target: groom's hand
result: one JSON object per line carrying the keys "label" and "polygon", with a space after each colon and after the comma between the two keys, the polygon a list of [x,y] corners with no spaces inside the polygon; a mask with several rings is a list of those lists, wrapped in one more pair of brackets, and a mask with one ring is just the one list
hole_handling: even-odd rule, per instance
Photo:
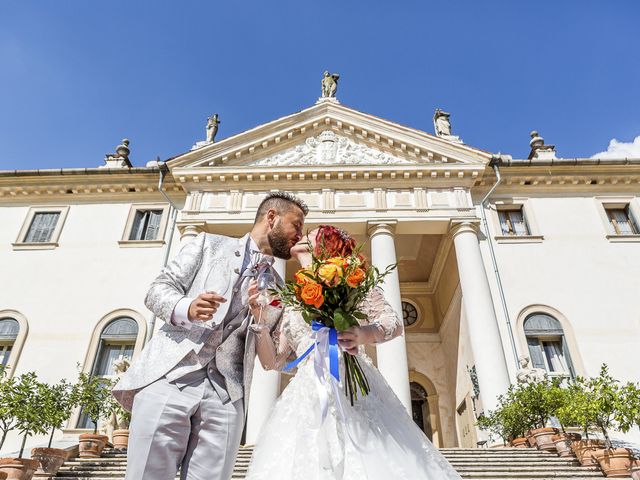
{"label": "groom's hand", "polygon": [[206,321],[211,320],[221,304],[227,301],[225,298],[213,292],[207,292],[199,295],[190,303],[188,314],[189,320],[194,321]]}

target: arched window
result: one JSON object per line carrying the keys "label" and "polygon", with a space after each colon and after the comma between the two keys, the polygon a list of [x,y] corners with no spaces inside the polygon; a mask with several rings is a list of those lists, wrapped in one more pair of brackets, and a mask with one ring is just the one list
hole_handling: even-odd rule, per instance
{"label": "arched window", "polygon": [[[114,375],[114,368],[113,363],[121,357],[131,360],[132,358],[138,334],[138,325],[136,321],[128,317],[118,317],[109,322],[103,329],[100,335],[99,344],[91,372],[91,376],[110,377]],[[94,428],[93,423],[85,414],[81,413],[77,425],[78,428]]]}
{"label": "arched window", "polygon": [[92,375],[105,376],[110,376],[114,374],[113,369],[113,362],[121,356],[130,360],[132,358],[138,333],[138,327],[136,321],[128,317],[119,317],[108,323],[103,330],[100,336],[100,341],[95,361],[92,370]]}
{"label": "arched window", "polygon": [[12,318],[2,318],[0,321],[0,367],[6,367],[8,364],[10,356],[18,335],[20,328],[18,321]]}
{"label": "arched window", "polygon": [[401,301],[402,308],[403,320],[405,327],[412,325],[417,321],[418,317],[418,312],[416,307],[412,303],[405,301]]}
{"label": "arched window", "polygon": [[552,376],[568,376],[575,377],[575,371],[573,367],[565,335],[560,323],[556,318],[544,313],[534,313],[526,317],[524,324],[524,331],[533,368],[545,369]]}

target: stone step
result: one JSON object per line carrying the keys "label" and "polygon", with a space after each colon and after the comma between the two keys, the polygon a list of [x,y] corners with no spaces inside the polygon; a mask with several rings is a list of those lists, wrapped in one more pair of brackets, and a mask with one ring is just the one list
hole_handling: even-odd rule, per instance
{"label": "stone step", "polygon": [[[588,480],[604,477],[597,467],[581,467],[575,458],[562,458],[553,453],[540,451],[533,449],[515,449],[511,448],[485,449],[448,448],[439,450],[465,480],[539,480],[543,479],[564,480]],[[97,459],[73,459],[65,463],[55,478],[70,480],[124,480],[127,458],[126,452],[106,449],[102,457]],[[244,446],[239,449],[235,470],[232,479],[237,480],[244,479],[253,453],[253,446]]]}

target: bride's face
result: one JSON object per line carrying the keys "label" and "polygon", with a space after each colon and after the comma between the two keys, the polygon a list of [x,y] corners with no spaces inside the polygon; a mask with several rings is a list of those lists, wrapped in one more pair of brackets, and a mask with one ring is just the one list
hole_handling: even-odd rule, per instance
{"label": "bride's face", "polygon": [[315,244],[315,240],[318,230],[319,229],[314,229],[300,239],[300,241],[291,248],[291,252],[292,257],[297,257],[301,254],[305,254],[309,252],[309,250],[313,251]]}

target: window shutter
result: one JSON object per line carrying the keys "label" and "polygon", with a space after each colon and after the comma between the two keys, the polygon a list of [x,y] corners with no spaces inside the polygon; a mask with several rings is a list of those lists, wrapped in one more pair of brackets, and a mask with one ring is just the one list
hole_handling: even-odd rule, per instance
{"label": "window shutter", "polygon": [[515,210],[510,212],[511,214],[511,223],[512,223],[515,235],[523,236],[529,234],[528,229],[524,217],[522,210]]}
{"label": "window shutter", "polygon": [[507,212],[503,211],[498,211],[500,222],[502,233],[504,235],[508,235],[510,234],[508,221],[507,220]]}
{"label": "window shutter", "polygon": [[142,210],[137,210],[134,219],[130,235],[129,240],[141,240],[143,239],[145,219],[147,212]]}
{"label": "window shutter", "polygon": [[24,241],[28,243],[44,243],[49,242],[53,234],[60,212],[43,212],[41,213],[35,213],[27,234]]}
{"label": "window shutter", "polygon": [[149,220],[147,226],[144,239],[147,240],[156,240],[158,237],[160,225],[160,221],[162,217],[162,211],[160,210],[148,211],[149,216]]}
{"label": "window shutter", "polygon": [[566,337],[564,335],[561,337],[562,345],[562,351],[566,362],[570,372],[571,378],[575,378],[576,374],[575,369],[572,362],[570,352],[566,341]]}
{"label": "window shutter", "polygon": [[544,359],[544,354],[539,339],[535,337],[527,337],[527,341],[532,364],[533,367],[536,368],[546,369],[546,365]]}

